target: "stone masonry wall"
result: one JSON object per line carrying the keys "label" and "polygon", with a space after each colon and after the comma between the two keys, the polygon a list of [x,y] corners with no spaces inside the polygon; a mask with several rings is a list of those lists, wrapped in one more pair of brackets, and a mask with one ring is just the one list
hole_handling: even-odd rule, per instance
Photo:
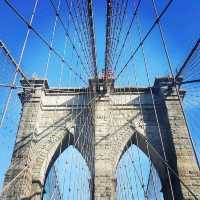
{"label": "stone masonry wall", "polygon": [[[152,160],[161,180],[165,200],[172,199],[170,188],[170,182],[167,175],[167,168],[163,161],[165,158],[161,141],[162,138],[167,161],[172,168],[185,183],[186,187],[184,187],[180,180],[170,172],[172,184],[175,200],[185,199],[190,200],[196,198],[185,188],[189,187],[200,199],[200,177],[199,170],[193,155],[192,148],[187,130],[178,100],[177,95],[173,92],[167,95],[162,88],[161,79],[156,81],[156,87],[153,88],[156,112],[155,111],[151,96],[148,88],[136,90],[118,89],[110,88],[106,94],[101,94],[96,91],[78,90],[66,90],[48,89],[47,83],[45,91],[34,83],[35,91],[24,91],[23,102],[23,109],[12,160],[10,167],[6,175],[4,184],[7,188],[0,198],[9,200],[24,199],[41,200],[46,176],[52,165],[61,152],[65,150],[69,145],[75,145],[82,155],[88,165],[92,176],[91,183],[91,196],[92,200],[115,200],[117,181],[115,178],[116,167],[121,157],[132,144],[138,145],[141,150]],[[158,114],[159,129],[158,126],[156,113]]]}

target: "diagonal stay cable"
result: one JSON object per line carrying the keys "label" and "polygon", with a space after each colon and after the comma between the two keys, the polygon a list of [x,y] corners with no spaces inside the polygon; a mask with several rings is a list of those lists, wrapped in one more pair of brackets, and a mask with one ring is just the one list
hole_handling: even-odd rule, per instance
{"label": "diagonal stay cable", "polygon": [[[179,176],[176,172],[170,165],[166,159],[165,161],[158,151],[154,148],[152,148],[152,149],[157,156],[157,157],[170,171],[171,172],[175,175],[175,176],[183,185],[194,198],[196,200],[198,200],[197,196],[195,194],[185,183]],[[149,144],[150,145],[152,145],[151,142],[147,139],[148,138],[144,136],[145,142]],[[135,128],[133,127],[132,127],[133,129]]]}
{"label": "diagonal stay cable", "polygon": [[138,45],[133,52],[125,64],[122,68],[120,72],[117,75],[115,80],[117,80],[119,77],[123,72],[134,57],[135,55],[146,40],[151,33],[154,28],[155,28],[157,24],[164,15],[170,6],[172,4],[173,0],[169,0],[167,4],[164,8],[160,14],[155,20],[153,24],[152,24],[150,28],[145,35]]}
{"label": "diagonal stay cable", "polygon": [[[174,170],[168,162],[167,160],[163,159],[162,155],[154,148],[152,148],[152,151],[156,154],[158,159],[168,168],[170,172],[172,172],[175,176],[183,185],[188,191],[195,199],[195,200],[199,200],[198,199],[193,191],[187,186],[182,178],[181,179],[175,170]],[[135,133],[137,134],[136,126],[130,123],[130,122],[124,115],[124,119],[127,120],[127,126],[131,128],[133,131],[135,135]],[[143,136],[145,143],[149,146],[153,146],[152,144],[146,136]],[[125,148],[129,149],[128,148],[127,144],[126,143]]]}
{"label": "diagonal stay cable", "polygon": [[125,36],[124,41],[120,49],[116,62],[114,67],[114,71],[115,71],[118,63],[121,56],[126,43],[129,35],[130,33],[130,31],[132,27],[134,21],[136,17],[137,13],[139,9],[140,3],[141,5],[141,0],[139,0],[137,4],[136,8],[133,14],[130,24]]}
{"label": "diagonal stay cable", "polygon": [[88,66],[92,66],[92,60],[90,54],[90,48],[88,44],[89,44],[88,36],[84,26],[85,24],[85,22],[83,20],[83,10],[81,10],[80,3],[80,1],[77,1],[77,6],[75,7],[74,5],[73,7],[75,18],[77,22],[78,31],[80,34],[81,41],[83,48],[85,52],[83,52],[90,72],[90,76],[92,74],[91,67]]}
{"label": "diagonal stay cable", "polygon": [[60,52],[57,52],[55,48],[53,48],[43,36],[31,25],[29,23],[22,15],[9,1],[10,0],[4,0],[4,1],[12,10],[19,18],[20,19],[25,23],[23,24],[26,24],[29,29],[33,31],[38,38],[54,53],[73,73],[76,76],[83,82],[87,84],[87,81],[80,75],[82,74],[80,74],[73,69],[72,66],[70,66],[64,58],[65,57],[63,57],[58,53]]}
{"label": "diagonal stay cable", "polygon": [[180,68],[175,77],[177,79],[182,73],[182,72],[187,65],[190,61],[193,55],[197,49],[200,45],[200,38],[199,38],[194,46],[187,57],[183,64]]}
{"label": "diagonal stay cable", "polygon": [[[175,84],[175,88],[178,98],[181,109],[186,126],[190,140],[192,146],[193,152],[199,169],[200,167],[200,166],[198,158],[195,151],[193,139],[192,139],[190,130],[188,124],[188,122],[186,118],[185,112],[184,112],[182,100],[179,93],[179,90],[176,84],[176,78],[173,72],[171,59],[170,58],[168,50],[165,39],[163,29],[161,25],[160,20],[158,20],[157,23],[157,25],[159,29],[162,45],[164,49],[165,56],[167,60],[169,70],[173,80],[173,84]],[[154,10],[155,18],[159,17],[158,16],[157,6],[156,5],[155,0],[152,0],[153,10]]]}
{"label": "diagonal stay cable", "polygon": [[[83,22],[82,26],[83,24],[85,31],[85,33],[84,33],[87,40],[86,41],[87,47],[88,45],[88,50],[91,63],[92,65],[92,50],[90,42],[90,34],[89,27],[88,16],[87,12],[88,13],[86,6],[87,8],[87,6],[84,0],[78,0],[79,4],[78,2],[79,6],[79,9],[82,8],[82,17]],[[81,4],[81,8],[80,6]]]}
{"label": "diagonal stay cable", "polygon": [[[118,46],[120,42],[120,39],[124,25],[124,23],[126,12],[128,5],[128,1],[130,0],[126,0],[124,4],[121,5],[121,9],[120,8],[119,16],[120,16],[117,22],[116,29],[114,36],[113,36],[115,41],[112,45],[111,47],[112,51],[112,56],[114,60],[115,54],[116,56]],[[123,10],[122,8],[123,6],[124,8]]]}
{"label": "diagonal stay cable", "polygon": [[112,10],[112,0],[107,0],[107,6],[106,21],[106,40],[105,55],[105,74],[107,71],[109,67],[110,69],[110,64],[109,59],[111,48],[111,26]]}
{"label": "diagonal stay cable", "polygon": [[[23,58],[24,54],[27,44],[28,39],[30,34],[30,28],[28,27],[23,43],[20,53],[19,59],[12,82],[12,85],[16,85],[15,84],[17,80],[18,73],[18,69],[21,65]],[[0,119],[0,128],[2,127],[8,108],[12,94],[13,91],[12,88],[10,88],[7,98],[5,105],[3,109],[3,114],[1,118]],[[31,25],[33,21],[35,14],[36,10],[39,0],[35,0],[35,2],[32,12],[31,17],[28,23],[30,24],[28,25]]]}
{"label": "diagonal stay cable", "polygon": [[15,59],[14,59],[9,51],[6,47],[4,43],[0,40],[0,49],[2,49],[7,57],[8,57],[11,62],[14,66],[17,72],[19,72],[23,79],[24,78],[26,80],[29,85],[30,85],[29,81],[27,77],[20,66],[16,63]]}
{"label": "diagonal stay cable", "polygon": [[92,55],[92,59],[93,63],[92,69],[93,67],[93,71],[95,78],[98,78],[97,66],[96,59],[96,50],[95,41],[94,26],[93,15],[92,4],[92,0],[87,0],[87,11],[88,17],[87,15],[88,20],[89,30],[89,36],[91,45],[92,53],[91,51]]}
{"label": "diagonal stay cable", "polygon": [[90,60],[90,65],[92,65],[92,55],[91,50],[92,50],[89,44],[89,32],[88,28],[87,23],[86,11],[84,7],[83,2],[82,2],[79,0],[78,1],[77,5],[80,21],[81,21],[80,24],[82,31],[82,35],[84,36],[84,40],[85,42],[84,46],[86,46],[85,49],[87,46],[87,54]]}
{"label": "diagonal stay cable", "polygon": [[[5,185],[0,193],[0,196],[9,188],[11,184],[13,184],[16,179],[27,169],[31,167],[31,164],[26,164],[24,168],[17,174],[16,175],[9,183],[6,184],[8,185]],[[86,106],[90,106],[90,104],[91,104],[95,101],[97,96],[95,96],[87,102]],[[74,120],[76,120],[83,112],[83,110],[82,110],[75,116]],[[70,130],[71,127],[72,129],[73,125],[69,125],[71,126],[66,127],[66,130]]]}
{"label": "diagonal stay cable", "polygon": [[114,38],[113,36],[116,31],[115,32],[116,28],[115,29],[116,25],[116,22],[119,17],[118,13],[117,15],[119,8],[119,1],[117,1],[117,2],[113,0],[112,6],[112,10],[111,23],[111,29],[110,34],[111,32],[110,36],[111,42],[111,48],[112,46],[112,45]]}
{"label": "diagonal stay cable", "polygon": [[111,42],[111,47],[113,46],[112,43],[113,44],[115,39],[115,35],[117,31],[117,30],[116,26],[118,21],[119,21],[120,15],[119,16],[120,5],[120,1],[115,2],[114,0],[113,2],[112,11],[111,30],[111,36],[110,36],[112,41]]}
{"label": "diagonal stay cable", "polygon": [[[84,65],[83,61],[75,45],[72,40],[68,31],[64,23],[62,18],[61,18],[60,14],[55,6],[54,2],[51,0],[49,0],[50,3],[56,16],[58,17],[59,22],[60,22],[63,29],[65,33],[65,35],[69,40],[70,43],[78,58],[79,59],[82,66],[86,74],[89,75],[87,71],[85,66]],[[83,48],[83,45],[79,35],[78,32],[77,28],[75,24],[73,16],[71,12],[70,6],[68,4],[67,2],[67,4],[71,18],[74,26],[77,33],[79,42],[81,46],[82,51],[85,52]]]}
{"label": "diagonal stay cable", "polygon": [[[63,21],[64,19],[58,13],[59,19],[59,20],[67,38],[68,38],[71,45],[76,54],[80,61],[81,65],[82,66],[84,70],[88,77],[91,73],[89,67],[87,71],[87,66],[89,66],[89,57],[87,53],[87,50],[84,44],[84,42],[83,35],[84,35],[81,31],[80,25],[78,25],[78,19],[75,13],[75,19],[72,11],[72,2],[69,4],[67,0],[63,1],[66,3],[66,8],[67,8],[69,12],[69,16],[65,15],[67,16],[65,17],[70,17],[75,30],[76,34],[78,38],[79,45],[80,46],[76,47],[71,36],[70,35],[69,31],[67,30],[66,26]],[[55,5],[52,0],[49,0],[54,10],[54,11],[56,15],[56,10]],[[75,11],[76,10],[74,6],[74,13]],[[82,56],[81,56],[82,54],[80,53],[83,53],[83,59]],[[86,61],[86,65],[84,61],[84,59]],[[81,48],[81,52],[80,50],[79,48]],[[89,74],[88,72],[89,69]],[[76,22],[77,20],[77,24]]]}

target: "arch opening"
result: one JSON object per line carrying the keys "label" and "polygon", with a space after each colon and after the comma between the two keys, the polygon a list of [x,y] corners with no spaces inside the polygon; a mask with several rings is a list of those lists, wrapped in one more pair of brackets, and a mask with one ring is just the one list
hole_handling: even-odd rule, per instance
{"label": "arch opening", "polygon": [[115,174],[116,182],[116,200],[128,199],[137,199],[162,200],[164,199],[162,191],[162,187],[161,180],[157,171],[154,165],[147,155],[136,145],[132,144],[122,154],[117,166]]}
{"label": "arch opening", "polygon": [[42,200],[48,200],[75,199],[77,200],[82,199],[87,200],[91,199],[91,176],[90,171],[87,164],[85,160],[81,154],[75,146],[71,144],[59,155],[55,161],[51,166],[46,176],[44,186],[43,195]]}

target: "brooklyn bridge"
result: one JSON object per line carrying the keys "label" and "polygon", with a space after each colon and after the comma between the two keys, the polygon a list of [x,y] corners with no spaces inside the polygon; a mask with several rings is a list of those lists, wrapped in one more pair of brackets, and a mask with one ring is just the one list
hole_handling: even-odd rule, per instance
{"label": "brooklyn bridge", "polygon": [[15,0],[1,0],[0,5],[0,163],[0,200],[7,200],[193,200],[200,200],[200,122],[200,31],[199,24],[200,14],[199,10],[200,5],[199,1],[173,0],[145,0],[33,0],[25,1]]}

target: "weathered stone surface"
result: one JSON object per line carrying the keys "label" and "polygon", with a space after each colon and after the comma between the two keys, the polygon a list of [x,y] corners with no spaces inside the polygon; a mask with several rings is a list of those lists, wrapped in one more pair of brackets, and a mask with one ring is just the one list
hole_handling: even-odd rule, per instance
{"label": "weathered stone surface", "polygon": [[[44,90],[41,86],[43,84],[42,80],[34,82],[36,90],[26,91],[21,96],[23,107],[21,119],[19,126],[15,147],[11,164],[5,177],[3,194],[0,199],[16,200],[17,199],[27,199],[38,200],[42,198],[43,187],[48,171],[59,154],[70,145],[74,144],[86,161],[91,172],[92,196],[94,200],[115,200],[115,191],[117,183],[115,179],[115,172],[118,162],[125,151],[133,144],[138,145],[145,154],[151,158],[160,177],[165,200],[172,199],[170,188],[170,182],[167,175],[167,169],[162,160],[166,159],[173,170],[178,174],[178,178],[169,170],[175,200],[188,199],[195,199],[186,187],[190,188],[192,192],[200,199],[200,173],[193,152],[187,129],[176,93],[172,90],[166,96],[165,87],[166,79],[157,79],[153,88],[156,112],[149,89],[142,88],[137,90],[133,88],[113,88],[105,89],[104,94],[98,94],[94,86],[88,89],[65,89],[59,90],[53,89],[49,89],[46,80],[44,86],[49,90]],[[179,178],[184,182],[185,186],[180,182]],[[35,84],[40,82],[40,86]],[[112,83],[109,87],[113,87]]]}

